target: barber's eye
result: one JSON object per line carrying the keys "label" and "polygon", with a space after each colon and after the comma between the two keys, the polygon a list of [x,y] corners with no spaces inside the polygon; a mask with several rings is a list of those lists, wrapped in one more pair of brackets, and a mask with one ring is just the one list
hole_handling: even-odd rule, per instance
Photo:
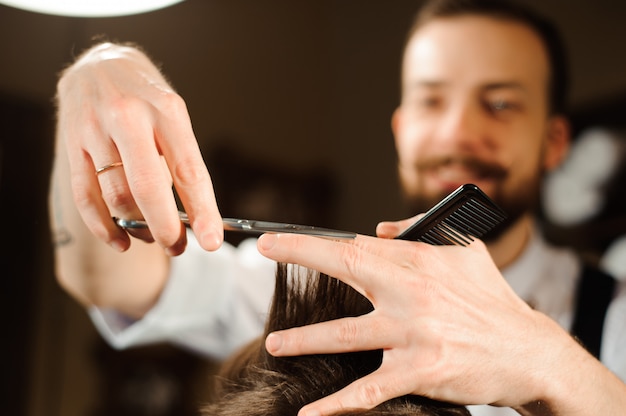
{"label": "barber's eye", "polygon": [[415,114],[430,114],[433,112],[439,111],[443,103],[441,97],[434,95],[417,95],[417,94],[408,100],[407,99],[407,103]]}
{"label": "barber's eye", "polygon": [[438,104],[440,101],[441,100],[437,97],[427,97],[429,98],[425,98],[421,101],[426,105],[430,105],[430,106]]}
{"label": "barber's eye", "polygon": [[441,101],[440,97],[430,96],[428,97],[422,97],[417,100],[417,105],[422,108],[434,108],[440,105]]}
{"label": "barber's eye", "polygon": [[496,100],[491,103],[491,107],[493,110],[500,111],[505,110],[511,108],[511,107],[510,103],[504,100]]}

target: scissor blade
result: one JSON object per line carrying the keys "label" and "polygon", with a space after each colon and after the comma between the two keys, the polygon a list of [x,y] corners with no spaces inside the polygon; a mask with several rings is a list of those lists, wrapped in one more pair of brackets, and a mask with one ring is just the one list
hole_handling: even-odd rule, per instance
{"label": "scissor blade", "polygon": [[[225,230],[229,231],[253,233],[259,234],[262,233],[291,233],[309,235],[335,239],[352,239],[356,238],[356,233],[312,226],[284,223],[264,221],[230,218],[223,218],[223,225]],[[114,218],[117,225],[123,228],[129,228],[133,229],[142,228],[148,228],[147,223],[143,220],[133,220],[118,218]],[[187,214],[183,212],[179,212],[180,219],[188,228],[190,224]]]}
{"label": "scissor blade", "polygon": [[291,233],[311,235],[330,238],[343,239],[354,239],[357,233],[337,230],[319,227],[286,223],[263,221],[228,218],[223,218],[224,229],[231,231],[253,232],[260,233]]}

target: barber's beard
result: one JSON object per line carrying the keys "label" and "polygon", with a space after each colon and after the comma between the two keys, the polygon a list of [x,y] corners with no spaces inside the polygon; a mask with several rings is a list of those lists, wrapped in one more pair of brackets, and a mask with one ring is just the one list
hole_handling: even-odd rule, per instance
{"label": "barber's beard", "polygon": [[539,202],[541,183],[541,175],[537,175],[524,181],[515,189],[506,192],[499,186],[493,196],[490,196],[495,203],[506,213],[507,217],[504,221],[486,235],[482,237],[482,240],[487,243],[493,242],[497,240],[504,234],[523,216],[527,214],[533,214],[537,212],[539,206]]}
{"label": "barber's beard", "polygon": [[[514,187],[506,184],[507,171],[496,166],[490,166],[477,161],[472,162],[478,171],[493,179],[496,185],[488,195],[507,215],[507,219],[481,239],[487,243],[495,241],[523,216],[528,213],[534,213],[538,210],[541,185],[541,179],[543,175],[540,171],[535,175],[517,183]],[[418,189],[404,190],[404,196],[410,210],[410,216],[426,212],[449,194],[446,190],[435,194],[427,194],[424,190],[423,177],[420,173]],[[427,167],[426,163],[423,167]]]}

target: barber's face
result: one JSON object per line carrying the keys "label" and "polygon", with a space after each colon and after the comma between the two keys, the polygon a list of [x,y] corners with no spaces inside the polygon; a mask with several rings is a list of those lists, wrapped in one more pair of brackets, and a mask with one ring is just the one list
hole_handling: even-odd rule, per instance
{"label": "barber's face", "polygon": [[512,216],[519,216],[534,205],[542,172],[561,161],[555,155],[560,149],[551,138],[567,132],[557,128],[565,126],[548,115],[548,92],[549,72],[548,59],[541,41],[530,29],[512,22],[476,16],[465,16],[435,20],[421,28],[408,43],[403,65],[403,99],[392,120],[399,160],[399,172],[406,195],[419,211],[424,211],[461,184],[474,182]]}

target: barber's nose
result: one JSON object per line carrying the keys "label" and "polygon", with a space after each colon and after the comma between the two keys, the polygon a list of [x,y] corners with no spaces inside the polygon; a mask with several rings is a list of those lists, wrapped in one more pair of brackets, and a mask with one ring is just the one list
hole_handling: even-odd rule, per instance
{"label": "barber's nose", "polygon": [[446,147],[468,151],[476,150],[476,148],[484,145],[486,140],[485,131],[485,121],[479,107],[470,103],[458,103],[448,106],[438,128],[438,143]]}

